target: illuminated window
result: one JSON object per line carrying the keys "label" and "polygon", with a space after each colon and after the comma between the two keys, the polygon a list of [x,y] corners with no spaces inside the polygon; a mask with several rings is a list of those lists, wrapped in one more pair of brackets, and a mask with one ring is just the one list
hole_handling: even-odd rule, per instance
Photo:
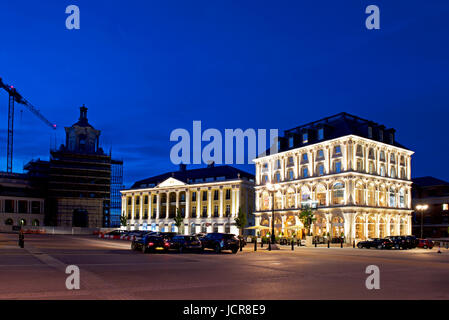
{"label": "illuminated window", "polygon": [[301,163],[307,163],[308,162],[308,158],[307,153],[303,153],[302,156],[302,157]]}
{"label": "illuminated window", "polygon": [[321,148],[319,151],[318,149],[317,155],[317,159],[320,160],[324,159],[324,152]]}
{"label": "illuminated window", "polygon": [[334,167],[335,173],[340,173],[341,171],[341,163],[342,162],[338,161],[334,163]]}
{"label": "illuminated window", "polygon": [[332,204],[336,205],[345,203],[344,202],[344,185],[341,183],[337,183],[333,185],[332,200]]}
{"label": "illuminated window", "polygon": [[445,210],[449,210],[449,204],[444,204],[442,205],[443,209],[443,210],[447,211]]}
{"label": "illuminated window", "polygon": [[324,138],[324,130],[325,129],[321,128],[319,129],[318,130],[318,140],[323,140]]}
{"label": "illuminated window", "polygon": [[302,138],[304,139],[302,139],[304,144],[307,143],[308,143],[308,133],[303,133]]}
{"label": "illuminated window", "polygon": [[334,156],[342,155],[341,154],[341,147],[339,146],[335,146],[334,149]]}

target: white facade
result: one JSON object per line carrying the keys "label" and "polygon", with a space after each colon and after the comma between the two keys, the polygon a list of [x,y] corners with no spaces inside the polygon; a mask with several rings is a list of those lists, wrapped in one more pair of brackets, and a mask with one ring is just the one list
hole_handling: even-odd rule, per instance
{"label": "white facade", "polygon": [[[303,226],[298,217],[301,210],[301,203],[312,201],[318,202],[318,208],[314,213],[316,219],[311,227],[313,235],[320,236],[340,237],[344,234],[345,240],[349,242],[392,235],[411,235],[411,159],[412,151],[392,145],[354,135],[348,135],[335,139],[327,140],[302,147],[255,159],[256,169],[256,225],[270,226],[274,199],[276,234],[291,235],[291,226]],[[267,189],[267,183],[277,184],[280,189],[273,193]]]}

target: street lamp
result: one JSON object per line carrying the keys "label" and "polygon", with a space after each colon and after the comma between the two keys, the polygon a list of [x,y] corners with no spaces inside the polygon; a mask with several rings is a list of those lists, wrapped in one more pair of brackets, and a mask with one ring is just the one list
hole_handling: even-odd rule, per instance
{"label": "street lamp", "polygon": [[271,192],[272,196],[272,221],[271,226],[272,230],[271,235],[271,243],[274,244],[275,244],[274,222],[274,200],[275,202],[274,196],[275,192],[279,190],[280,189],[280,185],[279,184],[275,184],[267,183],[267,189]]}
{"label": "street lamp", "polygon": [[426,204],[419,204],[416,206],[416,210],[421,212],[421,234],[420,238],[422,239],[423,237],[423,218],[424,210],[425,212],[428,208],[428,205]]}

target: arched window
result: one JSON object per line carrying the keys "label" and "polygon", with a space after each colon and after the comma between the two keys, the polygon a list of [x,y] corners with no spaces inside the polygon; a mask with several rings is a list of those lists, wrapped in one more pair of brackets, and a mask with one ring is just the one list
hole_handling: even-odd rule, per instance
{"label": "arched window", "polygon": [[24,219],[20,219],[19,221],[19,225],[22,226],[26,226],[26,220]]}
{"label": "arched window", "polygon": [[204,222],[201,226],[201,232],[203,233],[207,233],[207,226]]}
{"label": "arched window", "polygon": [[399,207],[401,208],[405,208],[405,194],[404,189],[400,189],[399,192]]}
{"label": "arched window", "polygon": [[289,189],[287,192],[286,203],[286,208],[294,208],[295,206],[295,193],[293,189]]}
{"label": "arched window", "polygon": [[195,223],[191,223],[190,228],[190,234],[195,234],[196,232],[196,227]]}
{"label": "arched window", "polygon": [[268,182],[268,176],[267,175],[263,175],[262,178],[262,183],[265,184]]}
{"label": "arched window", "polygon": [[32,223],[32,226],[39,226],[40,225],[39,220],[35,219],[34,219]]}
{"label": "arched window", "polygon": [[384,238],[386,235],[386,226],[384,218],[381,217],[379,220],[379,238]]}
{"label": "arched window", "polygon": [[356,185],[355,192],[355,204],[359,205],[363,205],[365,204],[364,197],[365,192],[363,184],[360,182],[359,181]]}
{"label": "arched window", "polygon": [[276,182],[280,182],[281,181],[281,177],[279,172],[277,172],[276,174],[275,172],[274,181]]}
{"label": "arched window", "polygon": [[218,224],[214,223],[213,226],[212,230],[213,230],[214,233],[218,233]]}
{"label": "arched window", "polygon": [[359,216],[357,216],[355,223],[355,237],[358,239],[364,239],[364,227],[365,221],[363,217]]}
{"label": "arched window", "polygon": [[268,193],[269,192],[263,192],[262,195],[261,200],[262,198],[261,209],[262,210],[269,210],[270,208],[270,197]]}
{"label": "arched window", "polygon": [[371,214],[368,218],[368,238],[370,238],[372,239],[376,237],[376,226],[375,219]]}
{"label": "arched window", "polygon": [[395,167],[391,167],[390,173],[390,177],[392,178],[396,178],[396,171]]}
{"label": "arched window", "polygon": [[326,206],[327,193],[326,188],[323,184],[319,184],[316,188],[316,200],[318,201],[318,205],[321,206]]}
{"label": "arched window", "polygon": [[367,192],[368,197],[367,201],[369,206],[376,206],[375,193],[376,193],[375,186],[371,184],[371,185],[368,186],[368,194]]}
{"label": "arched window", "polygon": [[13,225],[13,220],[10,218],[9,218],[5,220],[5,225]]}
{"label": "arched window", "polygon": [[224,226],[224,231],[225,233],[229,233],[231,232],[230,225],[229,223],[225,223]]}
{"label": "arched window", "polygon": [[345,188],[343,184],[341,183],[336,183],[335,185],[334,183],[332,194],[332,204],[337,205],[344,204],[344,194]]}
{"label": "arched window", "polygon": [[308,187],[306,186],[302,186],[301,189],[301,201],[306,201],[311,199],[310,195],[310,191]]}
{"label": "arched window", "polygon": [[395,207],[396,205],[395,191],[394,188],[390,188],[389,193],[389,206],[391,207]]}
{"label": "arched window", "polygon": [[275,209],[282,209],[282,194],[279,190],[277,193],[276,191],[275,198]]}

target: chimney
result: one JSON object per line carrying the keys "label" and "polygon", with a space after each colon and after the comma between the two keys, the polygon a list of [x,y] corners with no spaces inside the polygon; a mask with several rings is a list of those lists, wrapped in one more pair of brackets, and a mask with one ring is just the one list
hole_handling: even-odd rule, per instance
{"label": "chimney", "polygon": [[179,171],[181,172],[185,172],[186,170],[186,164],[181,163],[179,166]]}
{"label": "chimney", "polygon": [[82,107],[80,107],[80,116],[79,120],[87,120],[87,110],[89,110],[85,107],[84,103]]}

